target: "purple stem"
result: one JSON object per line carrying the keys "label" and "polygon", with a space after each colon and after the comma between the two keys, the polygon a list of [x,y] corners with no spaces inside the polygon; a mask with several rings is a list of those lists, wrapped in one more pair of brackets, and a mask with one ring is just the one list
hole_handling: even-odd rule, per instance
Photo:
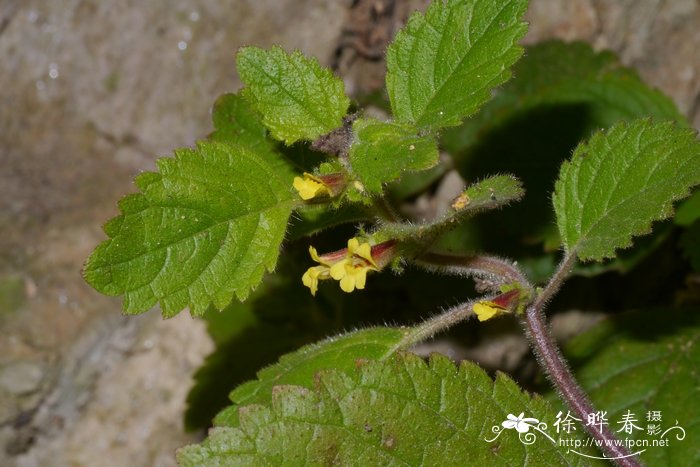
{"label": "purple stem", "polygon": [[560,288],[576,261],[576,256],[574,252],[569,252],[564,259],[550,281],[530,306],[525,310],[524,325],[534,352],[545,372],[569,407],[582,422],[587,432],[595,439],[599,441],[599,449],[617,465],[625,467],[637,467],[641,465],[632,455],[630,451],[623,445],[617,445],[617,437],[604,425],[586,424],[587,416],[596,412],[587,395],[573,376],[566,362],[563,358],[546,322],[543,310],[546,303]]}

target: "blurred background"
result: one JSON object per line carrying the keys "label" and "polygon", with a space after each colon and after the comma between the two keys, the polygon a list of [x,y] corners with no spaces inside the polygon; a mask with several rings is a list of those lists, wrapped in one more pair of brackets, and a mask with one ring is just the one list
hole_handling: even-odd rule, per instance
{"label": "blurred background", "polygon": [[[116,214],[118,198],[134,189],[131,180],[138,172],[153,169],[156,158],[170,154],[173,148],[191,145],[211,131],[209,111],[217,95],[238,90],[234,56],[237,48],[248,43],[265,47],[275,43],[318,57],[323,64],[335,66],[351,94],[371,92],[381,85],[383,65],[375,56],[414,8],[422,8],[428,1],[350,0],[168,0],[137,1],[67,0],[0,0],[0,466],[97,465],[174,466],[173,450],[201,438],[201,432],[185,433],[183,416],[194,373],[214,346],[204,323],[184,313],[166,322],[156,310],[134,318],[120,315],[120,300],[101,296],[86,285],[79,274],[84,260],[104,237],[100,225]],[[549,38],[585,40],[596,48],[613,50],[648,82],[668,94],[697,129],[700,125],[700,5],[697,0],[530,0],[528,44]]]}

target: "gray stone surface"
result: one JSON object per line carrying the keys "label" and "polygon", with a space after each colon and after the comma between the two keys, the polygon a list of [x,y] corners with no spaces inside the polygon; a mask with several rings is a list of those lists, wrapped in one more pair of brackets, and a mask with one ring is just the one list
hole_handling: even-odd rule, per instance
{"label": "gray stone surface", "polygon": [[[79,271],[86,256],[104,237],[99,225],[116,213],[116,200],[134,189],[130,181],[138,171],[151,169],[157,156],[169,154],[173,148],[191,144],[210,130],[208,112],[216,96],[239,87],[234,65],[235,49],[241,45],[282,43],[288,49],[297,47],[329,64],[341,32],[350,0],[154,0],[146,2],[134,0],[2,0],[0,8],[0,466],[127,465],[134,466],[173,465],[173,450],[199,436],[183,433],[181,417],[192,374],[212,346],[202,324],[185,314],[164,322],[155,311],[139,317],[121,317],[118,300],[100,296],[83,283]],[[551,37],[587,40],[599,48],[611,48],[648,80],[669,94],[700,127],[700,6],[696,0],[533,0],[528,17],[531,22],[530,42]],[[346,77],[350,89],[363,89],[381,82],[381,65],[358,63]],[[370,44],[379,36],[368,33]]]}
{"label": "gray stone surface", "polygon": [[209,111],[216,96],[241,86],[235,74],[234,51],[245,43],[267,46],[277,42],[329,60],[345,13],[345,4],[332,0],[272,1],[103,1],[99,0],[5,1],[0,4],[0,314],[0,465],[36,466],[55,465],[173,465],[173,450],[197,438],[182,431],[182,416],[192,374],[212,347],[202,323],[184,314],[164,322],[155,311],[139,317],[120,317],[119,300],[101,297],[80,279],[81,262],[104,237],[99,226],[115,214],[118,198],[133,190],[131,180],[139,171],[152,169],[155,159],[210,132]]}

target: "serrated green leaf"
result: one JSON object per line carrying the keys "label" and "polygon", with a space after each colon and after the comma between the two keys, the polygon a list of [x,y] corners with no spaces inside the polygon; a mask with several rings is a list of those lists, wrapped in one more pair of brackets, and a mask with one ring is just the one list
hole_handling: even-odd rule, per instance
{"label": "serrated green leaf", "polygon": [[[589,44],[551,41],[527,47],[525,56],[513,67],[514,78],[499,89],[495,97],[485,105],[478,114],[468,119],[459,127],[447,129],[442,133],[441,144],[452,155],[456,168],[466,181],[498,172],[507,171],[517,175],[527,189],[527,194],[516,209],[509,209],[483,215],[477,223],[464,224],[441,243],[455,251],[495,251],[515,259],[527,269],[526,264],[558,264],[550,245],[561,244],[550,202],[551,196],[561,163],[570,156],[577,144],[601,128],[606,128],[623,119],[632,119],[650,116],[660,120],[678,120],[683,126],[687,123],[670,98],[642,81],[635,70],[624,67],[611,52],[595,52]],[[635,267],[653,248],[639,249],[635,241],[634,252],[623,265],[616,260],[604,263],[584,263],[576,269],[589,275]],[[541,268],[543,282],[552,274],[554,269]]]}
{"label": "serrated green leaf", "polygon": [[251,103],[255,109],[263,115],[263,122],[273,136],[289,145],[299,140],[312,140],[340,126],[349,106],[349,99],[345,96],[343,82],[328,69],[321,67],[316,59],[303,56],[298,50],[290,54],[276,46],[269,50],[265,50],[255,47],[245,47],[239,50],[237,57],[237,68],[241,79],[246,85],[242,93]]}
{"label": "serrated green leaf", "polygon": [[372,192],[381,192],[383,184],[398,179],[406,171],[415,171],[427,169],[437,164],[439,157],[436,140],[431,136],[421,136],[416,128],[411,124],[406,124],[390,122],[383,122],[371,119],[358,119],[353,126],[356,140],[350,148],[350,159],[353,170],[363,184],[366,189]]}
{"label": "serrated green leaf", "polygon": [[237,423],[238,415],[238,407],[250,404],[268,404],[272,396],[272,387],[280,385],[297,385],[311,388],[313,377],[318,371],[330,369],[349,370],[361,359],[374,359],[383,357],[401,341],[408,329],[387,328],[379,327],[349,333],[306,346],[293,353],[285,355],[277,363],[258,372],[256,380],[250,381],[238,387],[230,394],[230,398],[236,405],[221,412],[214,421],[218,425],[229,425]]}
{"label": "serrated green leaf", "polygon": [[432,2],[425,14],[414,13],[403,30],[399,32],[387,52],[387,72],[386,83],[394,116],[398,121],[414,123],[422,128],[438,128],[457,125],[466,117],[472,114],[491,97],[491,90],[508,80],[512,74],[509,69],[520,57],[524,50],[516,44],[525,34],[527,27],[521,19],[527,7],[527,0],[505,0],[497,2],[489,0],[449,0]]}
{"label": "serrated green leaf", "polygon": [[239,421],[235,426],[215,428],[201,445],[189,446],[178,451],[178,463],[184,466],[235,464],[260,465],[530,465],[591,465],[591,460],[576,456],[534,431],[536,440],[529,445],[521,442],[515,430],[506,430],[493,442],[485,441],[496,436],[490,427],[499,427],[509,414],[516,415],[523,413],[551,424],[556,415],[544,400],[521,391],[513,381],[500,373],[494,381],[475,364],[464,362],[458,368],[444,356],[433,355],[428,363],[412,354],[399,354],[386,361],[370,361],[344,371],[330,370],[317,374],[313,391],[303,387],[283,385],[275,387],[270,407],[253,405],[241,408]]}
{"label": "serrated green leaf", "polygon": [[[677,422],[686,432],[685,440],[676,440],[676,430],[666,436],[670,444],[664,447],[650,447],[640,456],[644,465],[663,466],[696,465],[700,464],[700,445],[693,440],[700,439],[700,406],[697,402],[700,392],[700,376],[696,370],[700,359],[700,316],[697,309],[677,310],[661,309],[623,314],[605,321],[572,340],[568,345],[565,353],[572,364],[580,382],[592,399],[597,410],[606,411],[612,431],[620,429],[619,420],[629,409],[636,417],[637,423],[644,431],[634,430],[632,435],[620,434],[625,437],[650,440],[659,437],[649,436],[646,430],[648,424],[660,425],[663,431]],[[649,411],[660,411],[662,418],[660,422],[646,420]]]}
{"label": "serrated green leaf", "polygon": [[690,188],[700,183],[700,146],[693,131],[669,122],[653,123],[649,120],[638,120],[628,123],[619,123],[606,131],[595,134],[589,141],[578,146],[571,160],[563,164],[555,188],[553,200],[560,234],[565,248],[576,253],[583,260],[601,260],[615,255],[615,250],[630,246],[633,236],[649,233],[653,221],[665,219],[673,214],[673,202],[690,194]]}
{"label": "serrated green leaf", "polygon": [[177,150],[174,158],[158,159],[159,173],[145,173],[136,178],[136,184],[142,193],[127,196],[119,203],[122,214],[105,224],[105,231],[110,238],[97,247],[86,263],[83,277],[97,290],[108,295],[124,295],[123,311],[130,314],[146,311],[159,301],[164,316],[172,317],[187,306],[194,315],[202,314],[211,303],[220,309],[227,305],[235,296],[242,300],[261,280],[265,271],[274,269],[279,249],[294,202],[294,197],[290,190],[292,174],[284,161],[272,158],[267,151],[254,152],[242,146],[209,142],[202,142],[194,149]]}

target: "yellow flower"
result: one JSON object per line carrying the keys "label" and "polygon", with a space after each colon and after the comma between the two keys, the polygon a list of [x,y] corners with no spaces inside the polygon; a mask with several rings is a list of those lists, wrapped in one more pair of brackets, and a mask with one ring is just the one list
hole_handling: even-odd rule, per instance
{"label": "yellow flower", "polygon": [[329,269],[328,267],[323,265],[309,268],[302,277],[302,281],[305,286],[309,287],[311,292],[314,296],[318,289],[318,281],[330,278]]}
{"label": "yellow flower", "polygon": [[304,172],[303,177],[294,177],[293,186],[298,192],[300,197],[304,200],[308,200],[320,195],[325,194],[330,195],[330,191],[326,185],[321,179],[311,174]]}
{"label": "yellow flower", "polygon": [[371,254],[371,248],[369,243],[361,243],[355,238],[348,240],[348,254],[346,258],[334,264],[330,269],[330,274],[332,278],[339,281],[342,290],[349,293],[357,289],[364,289],[366,282],[366,278],[367,274],[370,270],[375,271],[379,270]]}
{"label": "yellow flower", "polygon": [[361,244],[355,237],[348,241],[347,249],[323,255],[319,255],[314,247],[310,247],[309,251],[312,259],[321,265],[309,268],[302,277],[303,284],[309,288],[314,296],[318,288],[318,281],[332,278],[339,281],[342,290],[349,293],[356,289],[364,289],[366,282],[366,276],[369,271],[379,271],[380,269],[372,255],[372,247],[366,242]]}
{"label": "yellow flower", "polygon": [[353,238],[348,241],[348,256],[357,256],[360,258],[365,260],[375,268],[377,268],[377,265],[371,254],[372,249],[370,245],[366,242],[361,244],[356,238]]}
{"label": "yellow flower", "polygon": [[506,308],[503,307],[493,302],[489,301],[482,302],[478,302],[473,306],[473,310],[476,314],[479,321],[485,321],[499,315],[503,314],[507,312]]}

